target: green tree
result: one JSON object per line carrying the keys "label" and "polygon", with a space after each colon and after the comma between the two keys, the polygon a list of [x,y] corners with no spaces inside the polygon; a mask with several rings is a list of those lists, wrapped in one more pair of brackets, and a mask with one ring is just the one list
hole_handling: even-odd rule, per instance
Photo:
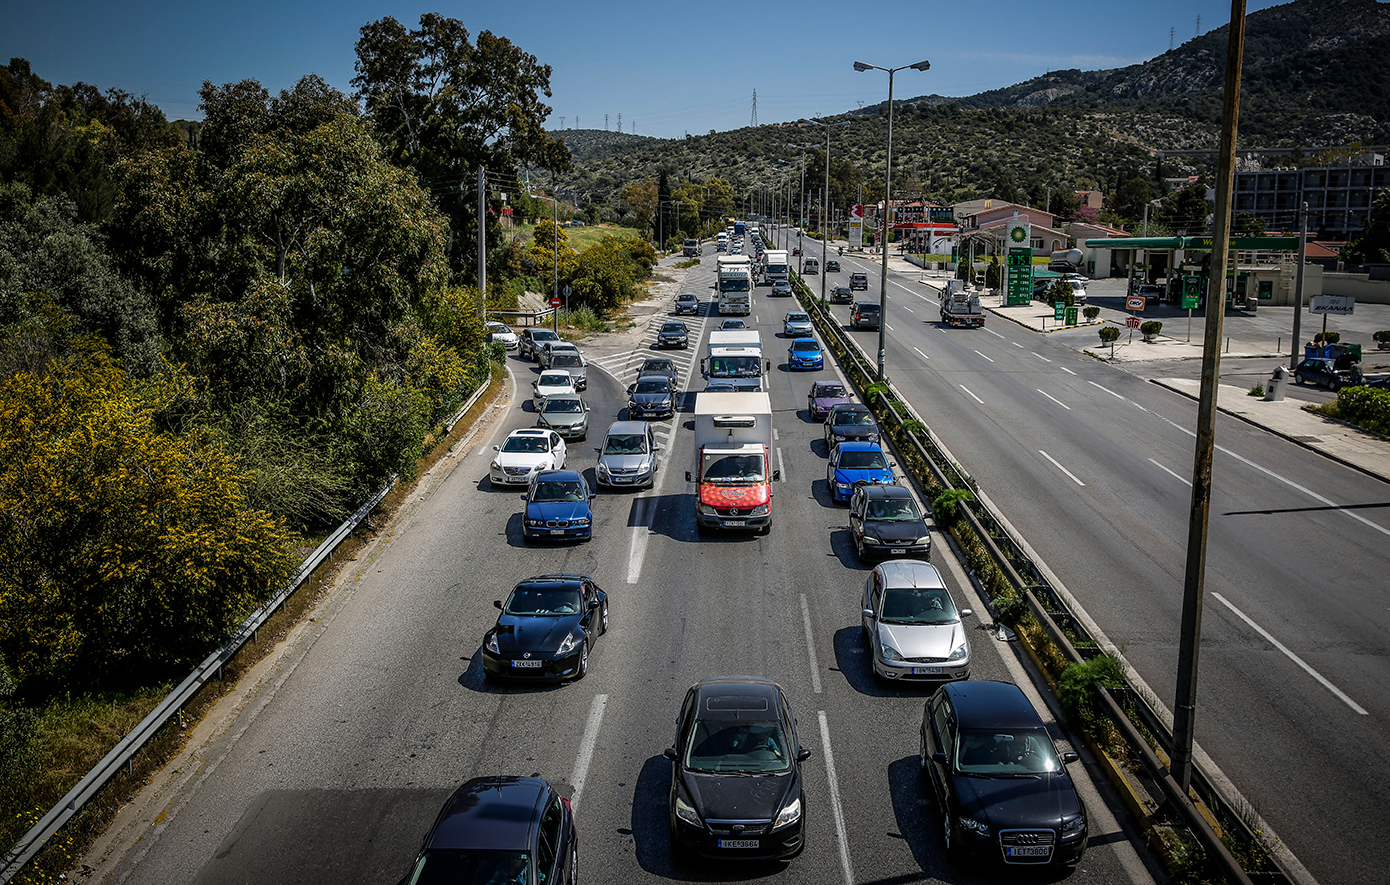
{"label": "green tree", "polygon": [[1144,215],[1144,207],[1153,197],[1150,183],[1146,178],[1136,177],[1124,181],[1107,200],[1107,206],[1121,218],[1127,221],[1141,221]]}
{"label": "green tree", "polygon": [[623,187],[619,197],[633,210],[639,230],[645,235],[650,235],[658,203],[658,192],[657,183],[649,177],[633,182]]}
{"label": "green tree", "polygon": [[1390,189],[1382,189],[1374,197],[1366,225],[1362,235],[1342,250],[1342,257],[1349,262],[1390,262]]}
{"label": "green tree", "polygon": [[1212,210],[1212,204],[1206,197],[1207,185],[1199,181],[1188,186],[1163,200],[1163,207],[1157,219],[1175,231],[1185,231],[1187,235],[1196,235],[1206,232],[1208,225],[1207,219]]}

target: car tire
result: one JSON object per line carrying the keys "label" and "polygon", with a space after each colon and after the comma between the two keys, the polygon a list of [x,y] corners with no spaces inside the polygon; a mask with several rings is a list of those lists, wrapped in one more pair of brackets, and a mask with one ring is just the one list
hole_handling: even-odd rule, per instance
{"label": "car tire", "polygon": [[855,537],[855,546],[858,559],[862,562],[867,562],[864,546],[862,539],[862,537]]}
{"label": "car tire", "polygon": [[1300,373],[1295,372],[1294,375],[1296,383],[1301,386],[1306,384],[1307,382],[1304,376]]}

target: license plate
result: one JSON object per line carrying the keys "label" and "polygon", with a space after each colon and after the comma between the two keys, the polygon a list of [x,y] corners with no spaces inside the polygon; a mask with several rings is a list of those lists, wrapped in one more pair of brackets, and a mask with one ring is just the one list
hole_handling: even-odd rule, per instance
{"label": "license plate", "polygon": [[1051,848],[1046,846],[1025,846],[1023,847],[1010,847],[1006,848],[1006,856],[1015,857],[1046,857],[1050,856]]}
{"label": "license plate", "polygon": [[727,527],[737,527],[746,526],[746,520],[724,520],[723,525]]}
{"label": "license plate", "polygon": [[564,535],[566,530],[562,529],[550,529],[549,532],[550,535]]}
{"label": "license plate", "polygon": [[618,483],[624,483],[633,481],[631,477],[613,477],[612,480],[615,484]]}
{"label": "license plate", "polygon": [[720,839],[717,846],[721,848],[738,849],[756,849],[760,847],[760,841],[756,839]]}
{"label": "license plate", "polygon": [[543,666],[544,662],[540,660],[513,660],[511,663],[512,667],[517,668],[539,668]]}
{"label": "license plate", "polygon": [[915,667],[911,669],[913,675],[933,675],[942,673],[942,668],[938,667]]}
{"label": "license plate", "polygon": [[890,553],[896,555],[905,554],[907,549],[903,548],[890,548]]}

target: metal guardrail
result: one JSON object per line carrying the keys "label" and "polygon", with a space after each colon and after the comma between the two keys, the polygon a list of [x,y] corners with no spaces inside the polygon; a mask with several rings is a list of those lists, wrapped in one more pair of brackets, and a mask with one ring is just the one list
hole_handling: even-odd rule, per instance
{"label": "metal guardrail", "polygon": [[[1101,650],[1019,543],[979,499],[960,507],[963,517],[1007,581],[1024,600],[1046,634],[1071,664],[1087,660],[1077,644],[1095,654]],[[1206,817],[1182,789],[1121,704],[1116,692],[1107,689],[1099,692],[1099,704],[1164,795],[1164,810],[1181,821],[1206,851],[1214,866],[1231,882],[1248,885],[1253,882]],[[889,382],[890,396],[865,405],[885,411],[900,430],[906,421],[918,421],[926,432],[903,432],[912,450],[939,484],[947,488],[969,488],[971,478],[948,458],[937,437]],[[840,327],[832,315],[797,277],[793,286],[827,341],[832,340],[851,381],[862,389],[873,382],[878,367]],[[1199,766],[1194,766],[1192,789],[1210,810],[1221,815],[1224,826],[1239,829],[1246,844],[1255,844],[1254,834],[1231,808]],[[1125,689],[1122,696],[1167,753],[1172,741],[1168,727],[1136,691]],[[1292,880],[1283,871],[1259,874],[1261,881],[1285,883]]]}
{"label": "metal guardrail", "polygon": [[[398,477],[394,474],[376,493],[331,533],[299,567],[287,585],[248,616],[225,643],[210,655],[168,695],[14,845],[0,861],[0,883],[9,883],[59,830],[69,822],[96,793],[100,791],[123,766],[131,764],[133,758],[202,688],[249,640],[254,641],[260,628],[334,551],[370,514],[394,487]],[[489,362],[489,377],[444,426],[451,429],[487,390],[492,375]]]}
{"label": "metal guardrail", "polygon": [[549,308],[539,311],[528,311],[492,310],[487,312],[488,317],[501,319],[526,320],[517,324],[525,327],[538,326],[549,320],[556,312],[557,308]]}

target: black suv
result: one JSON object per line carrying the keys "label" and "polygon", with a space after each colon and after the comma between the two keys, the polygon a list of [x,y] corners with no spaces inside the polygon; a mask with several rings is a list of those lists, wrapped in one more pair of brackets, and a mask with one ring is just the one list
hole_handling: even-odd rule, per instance
{"label": "black suv", "polygon": [[858,556],[862,561],[879,560],[896,557],[906,557],[926,561],[930,559],[930,536],[921,511],[909,490],[901,486],[866,484],[856,488],[851,498],[849,516],[850,531]]}
{"label": "black suv", "polygon": [[673,763],[669,802],[670,843],[674,854],[697,853],[704,856],[731,859],[785,859],[799,854],[804,846],[804,794],[800,764],[811,756],[811,750],[800,747],[795,721],[782,688],[768,679],[748,676],[729,676],[706,679],[689,688],[677,718],[675,744],[663,754]]}
{"label": "black suv", "polygon": [[836,286],[831,289],[829,299],[830,303],[842,303],[849,304],[853,302],[852,290],[845,286]]}
{"label": "black suv", "polygon": [[850,287],[853,290],[861,289],[867,291],[868,287],[868,279],[866,274],[861,272],[856,272],[851,274]]}
{"label": "black suv", "polygon": [[854,302],[851,317],[851,328],[858,330],[879,328],[881,319],[880,304],[873,302]]}

